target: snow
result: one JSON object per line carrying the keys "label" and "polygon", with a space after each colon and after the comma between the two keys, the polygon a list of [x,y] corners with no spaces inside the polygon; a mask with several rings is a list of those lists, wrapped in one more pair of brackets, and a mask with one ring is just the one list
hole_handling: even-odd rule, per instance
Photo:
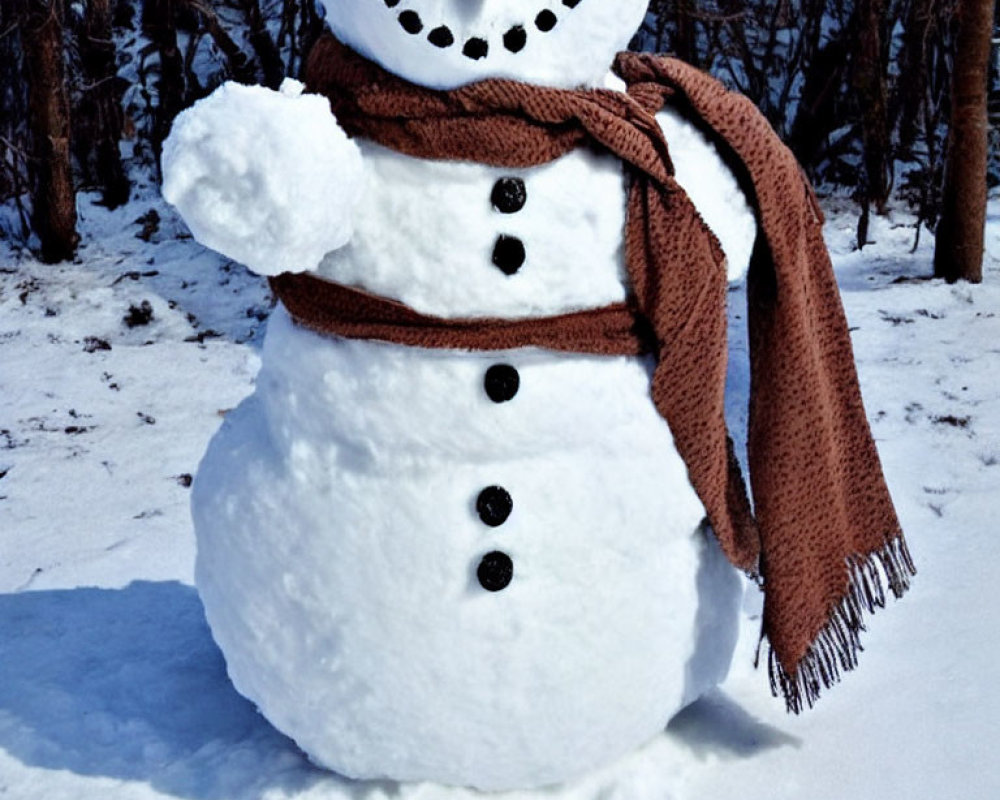
{"label": "snow", "polygon": [[[735,641],[740,586],[734,572],[697,529],[704,514],[668,432],[648,398],[648,371],[638,359],[530,352],[446,353],[364,341],[331,341],[293,325],[282,309],[271,316],[256,393],[231,413],[210,446],[195,481],[192,507],[198,543],[196,581],[210,624],[237,687],[317,761],[356,777],[418,778],[493,789],[553,783],[593,768],[648,741],[678,709],[724,677]],[[474,575],[482,555],[499,547],[514,560],[514,582],[501,594],[484,593]],[[474,510],[477,492],[496,483],[514,496],[513,513],[500,530],[485,527]],[[515,400],[498,406],[484,395],[482,375],[496,362],[516,365],[522,384]]]}
{"label": "snow", "polygon": [[[353,228],[352,209],[364,187],[359,150],[337,125],[325,98],[302,93],[303,85],[287,78],[279,91],[228,82],[178,116],[163,149],[163,196],[178,209],[199,241],[266,276],[315,268],[325,253],[342,246],[351,236]],[[318,196],[323,202],[309,202]]]}
{"label": "snow", "polygon": [[714,144],[677,110],[668,106],[655,116],[669,146],[677,182],[684,190],[703,219],[716,236],[726,257],[728,277],[731,283],[742,280],[748,269],[757,233],[756,219],[734,175],[722,160]]}
{"label": "snow", "polygon": [[[15,798],[310,798],[471,798],[475,793],[426,785],[356,784],[316,768],[231,688],[192,587],[194,545],[183,475],[192,475],[221,414],[249,393],[259,362],[260,321],[269,305],[263,282],[185,238],[179,221],[146,189],[130,206],[110,214],[84,195],[80,203],[84,240],[80,263],[46,267],[0,243],[0,709],[0,790]],[[860,668],[801,717],[789,717],[767,690],[766,674],[752,666],[759,624],[756,588],[748,589],[734,669],[721,689],[690,708],[647,748],[559,792],[513,793],[502,798],[666,798],[694,800],[737,795],[754,800],[941,797],[990,800],[1000,793],[995,753],[1000,702],[995,684],[999,602],[993,581],[1000,435],[1000,200],[990,204],[984,284],[951,286],[929,279],[933,240],[927,232],[913,255],[911,218],[899,212],[872,221],[871,244],[859,253],[851,248],[856,219],[834,199],[826,228],[853,333],[863,390],[886,471],[920,573],[909,595],[872,619]],[[129,328],[122,319],[146,299],[154,310],[150,323]],[[157,230],[148,224],[150,209],[162,218]]]}

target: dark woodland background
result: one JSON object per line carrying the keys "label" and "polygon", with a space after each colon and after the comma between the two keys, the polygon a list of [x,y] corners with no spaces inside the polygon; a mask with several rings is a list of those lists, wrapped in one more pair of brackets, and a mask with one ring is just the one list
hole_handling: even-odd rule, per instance
{"label": "dark woodland background", "polygon": [[[1000,19],[996,0],[654,0],[633,48],[673,53],[708,71],[755,100],[822,190],[851,195],[859,205],[858,247],[865,245],[869,213],[883,213],[890,203],[908,204],[939,239],[935,271],[945,277],[979,280],[987,186],[1000,187],[1000,60],[997,53]],[[0,235],[33,246],[46,262],[71,258],[77,243],[74,192],[96,190],[111,208],[127,202],[135,170],[157,171],[159,150],[175,115],[228,79],[277,87],[285,76],[297,76],[310,45],[323,29],[322,9],[309,0],[0,0],[0,204],[14,211],[0,217]]]}

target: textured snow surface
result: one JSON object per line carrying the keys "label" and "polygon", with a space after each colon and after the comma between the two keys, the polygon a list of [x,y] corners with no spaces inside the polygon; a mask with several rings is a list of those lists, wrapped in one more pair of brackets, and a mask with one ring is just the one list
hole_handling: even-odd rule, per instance
{"label": "textured snow surface", "polygon": [[[336,124],[323,97],[301,94],[301,84],[287,79],[278,93],[262,87],[227,83],[177,117],[163,150],[163,195],[180,211],[198,241],[266,275],[314,269],[325,253],[344,244],[350,237],[353,224],[351,210],[363,187],[359,151]],[[323,202],[309,202],[319,196]]]}
{"label": "textured snow surface", "polygon": [[[113,214],[80,197],[84,243],[80,263],[50,267],[0,246],[0,789],[17,800],[130,798],[368,800],[467,800],[484,795],[423,784],[355,783],[316,768],[232,689],[191,585],[195,550],[184,477],[192,473],[223,413],[249,394],[258,364],[259,320],[268,310],[262,281],[186,239],[177,218],[149,193]],[[557,790],[491,795],[509,800],[715,800],[728,796],[764,800],[954,797],[989,800],[1000,796],[1000,772],[995,759],[1000,700],[993,676],[1000,651],[996,637],[995,538],[1000,435],[1000,203],[991,204],[985,282],[977,287],[929,281],[933,240],[927,232],[912,255],[912,218],[899,214],[873,220],[870,245],[860,253],[850,248],[857,218],[829,200],[827,232],[850,321],[870,418],[897,505],[920,571],[911,594],[872,619],[860,668],[802,717],[788,717],[752,664],[759,624],[756,589],[747,590],[735,666],[719,691],[687,708],[656,740],[612,766]],[[123,319],[146,300],[153,311],[150,323],[130,328]],[[732,292],[734,322],[740,323],[740,293]],[[163,218],[158,227],[150,223],[151,208]]]}
{"label": "textured snow surface", "polygon": [[[256,393],[229,416],[198,471],[192,500],[198,544],[196,579],[212,629],[238,688],[316,760],[352,777],[420,779],[493,789],[552,784],[602,765],[654,737],[678,710],[725,677],[735,639],[740,581],[698,529],[703,512],[665,425],[648,398],[648,371],[638,359],[577,356],[530,351],[475,354],[428,351],[370,342],[333,342],[297,327],[280,308],[271,316]],[[498,548],[514,559],[514,582],[498,594],[485,593],[474,576],[481,556]],[[474,511],[477,493],[491,484],[503,486],[514,498],[514,510],[501,528],[487,528]],[[515,365],[522,385],[514,399],[499,406],[482,389],[486,368],[497,362]]]}
{"label": "textured snow surface", "polygon": [[730,281],[740,281],[747,272],[756,236],[756,219],[732,172],[726,167],[714,145],[694,126],[676,111],[667,107],[656,116],[664,134],[675,170],[675,178],[717,238],[727,259],[727,268]]}

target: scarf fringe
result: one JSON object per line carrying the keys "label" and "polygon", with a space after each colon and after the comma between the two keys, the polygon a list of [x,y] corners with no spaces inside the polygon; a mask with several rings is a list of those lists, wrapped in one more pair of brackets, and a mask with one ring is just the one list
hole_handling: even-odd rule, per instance
{"label": "scarf fringe", "polygon": [[841,680],[841,673],[852,670],[858,665],[858,654],[864,650],[859,635],[866,630],[863,617],[864,612],[872,613],[886,605],[886,584],[897,600],[907,591],[916,570],[904,539],[898,536],[886,542],[885,546],[865,557],[856,556],[847,561],[850,574],[847,593],[832,611],[828,623],[820,632],[792,674],[786,671],[769,645],[768,666],[772,695],[784,697],[788,711],[796,714],[814,705],[823,689],[829,689]]}

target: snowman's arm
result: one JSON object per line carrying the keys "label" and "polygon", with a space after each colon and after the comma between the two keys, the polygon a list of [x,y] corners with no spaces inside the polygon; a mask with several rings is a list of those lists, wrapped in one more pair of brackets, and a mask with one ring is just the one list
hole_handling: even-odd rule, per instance
{"label": "snowman's arm", "polygon": [[178,117],[163,148],[163,195],[181,214],[197,241],[264,275],[313,270],[327,253],[346,244],[353,234],[354,212],[364,186],[364,168],[359,149],[339,128],[324,97],[304,94],[300,83],[286,80],[279,93],[265,88],[227,83]]}
{"label": "snowman's arm", "polygon": [[690,122],[673,109],[666,108],[656,116],[664,133],[675,169],[675,178],[689,196],[704,220],[717,237],[726,255],[729,280],[735,282],[743,279],[747,271],[757,232],[756,219],[736,179],[711,142]]}

